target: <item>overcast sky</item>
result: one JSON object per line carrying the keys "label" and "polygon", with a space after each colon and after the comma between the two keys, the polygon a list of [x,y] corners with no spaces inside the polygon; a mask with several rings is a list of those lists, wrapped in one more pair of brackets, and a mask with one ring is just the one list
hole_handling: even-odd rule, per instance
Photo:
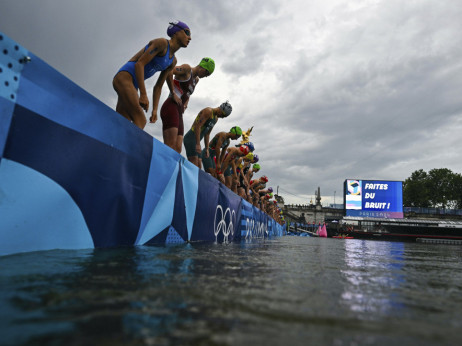
{"label": "overcast sky", "polygon": [[[269,177],[271,186],[285,198],[286,203],[308,203],[320,185],[323,205],[342,202],[343,182],[346,178],[390,180],[405,180],[417,169],[447,168],[462,174],[462,0],[354,0],[281,1],[203,0],[151,0],[147,1],[93,0],[0,0],[0,30],[32,52],[109,106],[115,109],[116,95],[112,88],[112,78],[119,68],[152,38],[166,37],[168,22],[176,19],[186,22],[193,32],[190,46],[175,53],[179,64],[197,65],[202,57],[213,57],[217,68],[211,77],[201,80],[192,97],[184,117],[185,129],[189,129],[198,111],[209,106],[216,107],[228,99],[234,111],[229,118],[219,121],[213,133],[238,125],[245,130],[254,126],[251,138],[261,159],[262,173]],[[146,131],[162,142],[160,119],[156,124],[147,126]],[[156,75],[147,82],[147,87],[152,90]],[[165,84],[160,103],[169,95]]]}

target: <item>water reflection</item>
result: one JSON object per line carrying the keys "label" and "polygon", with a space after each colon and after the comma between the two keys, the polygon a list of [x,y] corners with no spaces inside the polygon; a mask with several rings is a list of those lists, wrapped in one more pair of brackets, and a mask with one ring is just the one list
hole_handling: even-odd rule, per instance
{"label": "water reflection", "polygon": [[462,322],[462,255],[459,247],[372,241],[325,239],[302,237],[284,237],[276,240],[224,244],[196,243],[175,245],[80,251],[53,251],[0,257],[0,323],[3,343],[26,344],[240,344],[257,343],[303,345],[309,340],[314,344],[361,344],[366,339],[371,344],[387,344],[393,339],[403,343],[425,344],[426,339],[452,342],[457,339]]}
{"label": "water reflection", "polygon": [[[3,318],[2,328],[8,326],[5,340],[15,340],[16,345],[23,342],[42,343],[72,343],[76,334],[80,335],[78,343],[93,343],[96,338],[101,343],[119,343],[121,339],[144,343],[154,339],[159,343],[175,340],[206,340],[222,335],[228,335],[236,325],[232,318],[244,306],[234,303],[234,296],[248,296],[250,305],[267,304],[265,294],[272,285],[271,279],[265,279],[266,263],[271,263],[271,258],[267,254],[269,247],[263,242],[236,244],[220,244],[200,243],[115,249],[97,249],[77,252],[67,251],[53,251],[11,256],[0,260],[2,266],[9,269],[1,272],[2,293],[9,295],[1,302],[9,307],[0,314]],[[258,276],[261,280],[252,280]]]}
{"label": "water reflection", "polygon": [[354,240],[352,241],[345,241],[345,269],[341,270],[345,281],[342,297],[343,302],[354,312],[367,313],[369,318],[378,312],[381,314],[399,314],[402,307],[400,300],[397,294],[399,286],[403,284],[405,277],[402,271],[403,263],[404,244],[397,242],[366,241],[362,240]]}

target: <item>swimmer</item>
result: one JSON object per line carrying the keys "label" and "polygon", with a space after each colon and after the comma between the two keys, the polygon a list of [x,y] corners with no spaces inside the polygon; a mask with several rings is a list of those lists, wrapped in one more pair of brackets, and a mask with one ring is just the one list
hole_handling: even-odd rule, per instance
{"label": "swimmer", "polygon": [[[235,140],[239,138],[242,134],[242,130],[239,126],[235,126],[231,128],[229,132],[221,132],[217,133],[209,144],[209,147],[202,150],[202,162],[204,167],[204,171],[209,173],[217,179],[216,168],[218,165],[220,168],[231,140]],[[208,149],[208,158],[206,152]]]}
{"label": "swimmer", "polygon": [[228,148],[226,153],[219,172],[217,172],[220,181],[225,181],[225,185],[229,188],[234,192],[237,193],[237,185],[239,181],[238,178],[236,169],[237,167],[237,160],[242,157],[247,155],[249,152],[248,146],[241,146],[239,147],[234,147]]}
{"label": "swimmer", "polygon": [[149,102],[144,81],[152,76],[157,72],[161,72],[153,89],[153,107],[151,117],[152,122],[157,121],[157,110],[162,88],[168,74],[175,66],[177,62],[176,58],[174,54],[181,48],[186,48],[191,40],[191,32],[187,24],[180,21],[176,21],[169,24],[167,31],[170,40],[163,38],[152,39],[144,48],[139,51],[124,65],[118,71],[113,80],[113,87],[118,96],[116,111],[142,129],[145,127],[147,121],[144,112],[147,112],[149,108]]}
{"label": "swimmer", "polygon": [[[170,90],[169,96],[162,105],[160,113],[163,125],[162,127],[164,143],[181,154],[182,148],[184,131],[183,114],[188,105],[191,94],[193,93],[200,79],[210,76],[213,72],[215,68],[215,63],[213,59],[206,57],[200,61],[199,65],[192,67],[187,64],[177,66],[170,71],[167,77],[167,84]],[[154,122],[151,117],[151,122]]]}
{"label": "swimmer", "polygon": [[[253,164],[252,168],[249,169],[246,173],[246,177],[249,182],[252,178],[254,174],[260,171],[261,167],[259,163],[254,163],[256,164]],[[255,155],[254,156],[255,158]]]}
{"label": "swimmer", "polygon": [[[209,141],[210,133],[217,122],[219,118],[224,118],[230,115],[232,111],[232,107],[227,100],[226,102],[215,108],[207,107],[200,111],[195,120],[190,130],[186,134],[183,140],[188,160],[201,169],[201,158],[202,151],[200,141],[204,139],[205,148],[209,148]],[[208,157],[208,150],[206,150],[206,154]]]}
{"label": "swimmer", "polygon": [[237,160],[237,166],[236,170],[238,175],[239,180],[239,184],[237,186],[237,194],[243,198],[247,200],[247,196],[249,188],[249,182],[247,179],[246,174],[250,168],[251,163],[254,162],[254,155],[251,151],[247,155]]}
{"label": "swimmer", "polygon": [[250,189],[252,192],[252,201],[255,206],[258,206],[259,199],[260,195],[259,194],[259,190],[264,189],[266,186],[267,181],[268,183],[268,179],[265,175],[259,178],[260,179],[250,181]]}

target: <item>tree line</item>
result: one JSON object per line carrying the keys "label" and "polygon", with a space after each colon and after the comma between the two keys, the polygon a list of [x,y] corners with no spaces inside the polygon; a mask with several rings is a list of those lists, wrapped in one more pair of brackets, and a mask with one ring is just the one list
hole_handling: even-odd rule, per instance
{"label": "tree line", "polygon": [[414,171],[409,178],[404,181],[403,188],[403,204],[407,207],[422,207],[426,208],[431,207],[437,208],[462,209],[462,175],[458,173],[454,173],[450,169],[444,168],[434,169],[426,172],[422,169]]}

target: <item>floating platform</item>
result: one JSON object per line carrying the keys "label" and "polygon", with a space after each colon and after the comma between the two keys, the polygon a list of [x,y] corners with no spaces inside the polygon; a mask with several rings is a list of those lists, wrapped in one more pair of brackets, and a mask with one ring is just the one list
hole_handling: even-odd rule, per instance
{"label": "floating platform", "polygon": [[338,231],[344,235],[356,238],[367,239],[394,240],[405,241],[417,241],[434,242],[449,241],[455,244],[455,241],[462,241],[462,222],[460,221],[421,219],[397,219],[375,218],[349,217],[345,217],[341,220],[342,228]]}
{"label": "floating platform", "polygon": [[4,34],[0,33],[0,255],[29,251],[56,249],[78,249],[98,247],[109,247],[194,241],[227,241],[283,235],[284,228],[267,215],[235,194],[211,176],[200,170],[180,155],[131,123]]}

